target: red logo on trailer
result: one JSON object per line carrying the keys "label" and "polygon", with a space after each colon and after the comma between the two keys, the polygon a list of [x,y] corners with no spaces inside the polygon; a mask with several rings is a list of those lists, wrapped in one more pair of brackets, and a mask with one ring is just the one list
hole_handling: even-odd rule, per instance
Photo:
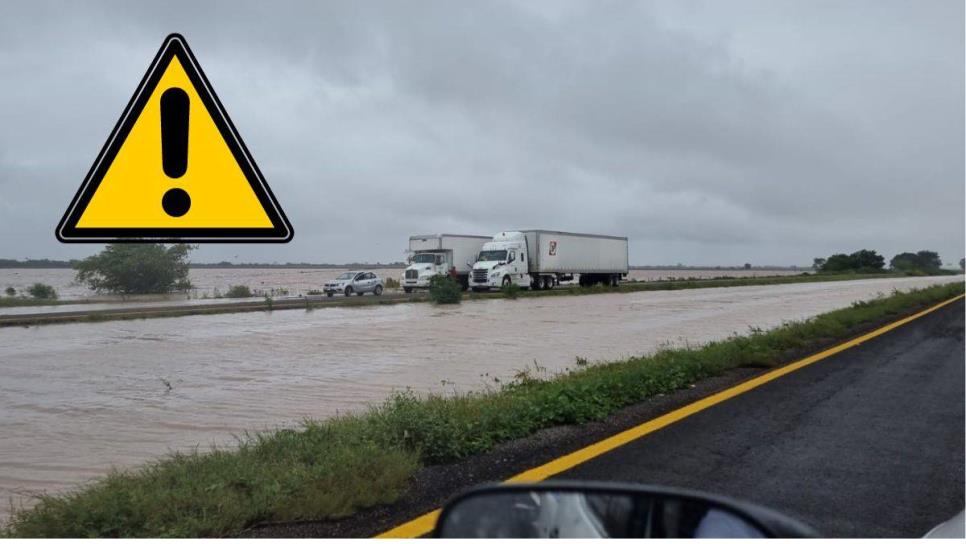
{"label": "red logo on trailer", "polygon": [[549,243],[549,255],[551,256],[555,256],[557,247],[557,241],[552,239]]}

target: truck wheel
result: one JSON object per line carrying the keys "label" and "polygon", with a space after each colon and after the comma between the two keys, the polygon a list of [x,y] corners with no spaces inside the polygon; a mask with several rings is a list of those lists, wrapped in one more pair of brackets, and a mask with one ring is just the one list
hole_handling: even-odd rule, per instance
{"label": "truck wheel", "polygon": [[502,281],[502,285],[503,287],[507,287],[511,284],[511,280],[509,276],[504,276],[503,280]]}
{"label": "truck wheel", "polygon": [[348,297],[352,295],[353,291],[352,287],[351,286],[347,286],[344,291],[344,296]]}
{"label": "truck wheel", "polygon": [[405,293],[412,293],[413,289],[410,287],[404,287],[403,289]]}
{"label": "truck wheel", "polygon": [[328,292],[326,293],[327,297],[331,297],[335,294],[332,292]]}
{"label": "truck wheel", "polygon": [[549,290],[553,288],[553,278],[549,276],[545,276],[543,279],[543,283],[542,288],[546,290]]}
{"label": "truck wheel", "polygon": [[383,288],[381,285],[377,285],[374,290],[374,295],[377,296],[381,296],[383,292]]}
{"label": "truck wheel", "polygon": [[534,276],[531,280],[530,286],[531,290],[540,290],[542,287],[542,278],[538,276]]}
{"label": "truck wheel", "polygon": [[460,282],[461,287],[462,291],[467,291],[469,288],[469,280],[468,276],[460,276],[459,282]]}

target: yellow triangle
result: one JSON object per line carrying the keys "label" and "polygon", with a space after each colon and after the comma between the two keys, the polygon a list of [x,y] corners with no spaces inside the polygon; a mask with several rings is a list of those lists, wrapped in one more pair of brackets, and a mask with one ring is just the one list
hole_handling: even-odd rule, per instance
{"label": "yellow triangle", "polygon": [[[174,34],[168,37],[58,228],[58,238],[65,242],[114,240],[221,241],[289,241],[292,236],[292,229],[182,37]],[[187,139],[187,145],[170,145],[170,133],[162,130],[165,114],[162,96],[172,89],[179,95],[179,134]],[[166,202],[170,192],[180,192],[187,197],[176,213]],[[174,149],[187,151],[179,153],[181,168],[173,172],[164,165]]]}
{"label": "yellow triangle", "polygon": [[[177,58],[173,58],[163,75],[78,222],[78,228],[117,227],[261,227],[270,228],[272,224],[205,108]],[[162,170],[160,94],[171,87],[177,87],[187,92],[190,102],[187,172],[176,180],[168,177]],[[173,188],[181,188],[190,195],[190,208],[182,217],[173,217],[165,212],[161,204],[164,193]]]}

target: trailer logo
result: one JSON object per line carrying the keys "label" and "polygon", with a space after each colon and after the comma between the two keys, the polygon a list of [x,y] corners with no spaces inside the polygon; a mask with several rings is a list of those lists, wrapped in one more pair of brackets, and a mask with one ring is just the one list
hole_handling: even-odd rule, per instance
{"label": "trailer logo", "polygon": [[557,241],[552,239],[549,243],[549,255],[551,256],[555,256],[556,254],[557,245]]}

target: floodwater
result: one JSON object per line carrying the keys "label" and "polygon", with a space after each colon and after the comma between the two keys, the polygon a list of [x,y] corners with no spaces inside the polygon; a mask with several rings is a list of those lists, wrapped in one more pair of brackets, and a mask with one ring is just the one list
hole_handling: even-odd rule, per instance
{"label": "floodwater", "polygon": [[128,467],[170,451],[232,443],[234,433],[296,425],[305,417],[318,418],[380,402],[393,390],[411,387],[418,391],[466,391],[492,385],[494,377],[505,379],[536,361],[550,373],[566,368],[578,356],[597,361],[652,352],[663,344],[699,344],[757,327],[771,328],[785,321],[801,319],[899,289],[963,280],[959,277],[909,278],[581,296],[469,301],[453,308],[422,304],[231,314],[0,329],[0,508],[6,509],[11,499],[18,503],[39,490],[59,491],[104,473],[111,467]]}
{"label": "floodwater", "polygon": [[[189,279],[193,286],[188,295],[192,298],[212,298],[224,293],[232,285],[244,285],[257,292],[298,295],[310,290],[320,289],[322,284],[348,270],[343,268],[298,268],[292,269],[270,268],[194,268],[189,270]],[[75,272],[70,269],[0,269],[0,292],[8,287],[12,287],[22,294],[35,281],[51,285],[56,289],[60,299],[71,300],[94,298],[114,299],[113,295],[99,297],[83,284],[75,282]],[[383,277],[397,278],[402,275],[403,269],[377,269],[375,271]],[[176,294],[172,298],[185,298],[183,294]]]}
{"label": "floodwater", "polygon": [[[192,298],[210,298],[226,291],[231,285],[245,285],[258,292],[297,295],[304,294],[310,290],[320,289],[323,283],[348,270],[343,268],[322,269],[318,268],[299,268],[291,269],[269,268],[195,268],[189,270],[189,278],[194,288],[187,294]],[[12,287],[22,294],[36,281],[53,286],[61,299],[74,300],[90,298],[96,295],[86,287],[74,281],[74,271],[70,269],[0,269],[0,292],[8,287]],[[650,270],[631,270],[627,278],[643,281],[678,278],[708,278],[721,276],[742,277],[800,274],[804,270],[770,269],[672,269]],[[375,268],[380,277],[399,279],[403,272],[401,268]],[[184,295],[173,295],[174,298],[184,298]],[[115,297],[99,297],[110,299]]]}

